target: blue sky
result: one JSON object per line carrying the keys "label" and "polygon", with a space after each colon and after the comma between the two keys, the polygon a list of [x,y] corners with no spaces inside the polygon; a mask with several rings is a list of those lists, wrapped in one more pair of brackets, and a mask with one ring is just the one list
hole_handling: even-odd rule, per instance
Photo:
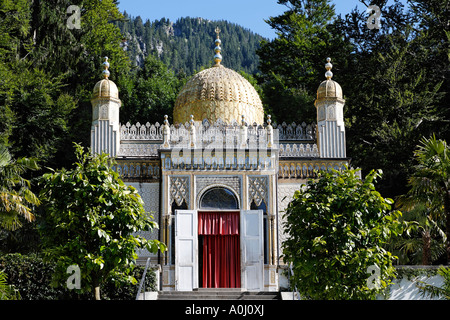
{"label": "blue sky", "polygon": [[[209,0],[120,0],[119,9],[126,12],[135,17],[139,15],[144,21],[148,19],[153,21],[164,17],[174,21],[181,17],[200,17],[211,20],[226,20],[240,25],[254,32],[271,39],[275,37],[275,33],[264,20],[271,16],[277,16],[286,10],[285,6],[277,4],[277,0],[221,0],[217,1]],[[356,5],[360,11],[365,11],[366,7],[357,0],[334,0],[336,12],[344,14],[350,12]]]}

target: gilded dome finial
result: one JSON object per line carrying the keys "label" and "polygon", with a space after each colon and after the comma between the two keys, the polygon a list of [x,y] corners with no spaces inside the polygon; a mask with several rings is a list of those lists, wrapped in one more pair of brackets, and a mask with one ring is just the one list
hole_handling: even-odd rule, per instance
{"label": "gilded dome finial", "polygon": [[220,48],[221,41],[219,37],[219,34],[221,30],[217,27],[215,28],[215,32],[217,35],[217,39],[216,37],[215,44],[216,46],[214,50],[215,52],[214,60],[215,62],[215,66],[220,66],[220,64],[222,60],[221,51],[221,46]]}
{"label": "gilded dome finial", "polygon": [[103,77],[107,80],[110,74],[109,70],[108,69],[109,67],[108,58],[106,55],[104,58],[105,60],[102,65],[103,65],[104,70],[102,72]]}
{"label": "gilded dome finial", "polygon": [[328,57],[327,59],[327,63],[325,65],[326,70],[327,70],[325,74],[326,79],[329,80],[332,78],[333,74],[331,71],[332,67],[332,66],[331,62],[330,64],[331,58]]}
{"label": "gilded dome finial", "polygon": [[343,98],[342,89],[340,85],[335,81],[330,79],[333,77],[333,73],[331,71],[332,67],[333,67],[331,63],[331,58],[326,58],[327,62],[325,65],[325,69],[327,70],[325,74],[326,80],[322,81],[317,91],[317,99],[330,98],[338,98],[342,99]]}

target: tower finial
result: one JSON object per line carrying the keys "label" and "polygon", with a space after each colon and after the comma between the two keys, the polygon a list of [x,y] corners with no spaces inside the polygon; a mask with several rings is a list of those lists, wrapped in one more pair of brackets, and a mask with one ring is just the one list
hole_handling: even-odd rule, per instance
{"label": "tower finial", "polygon": [[107,69],[109,68],[108,57],[106,56],[104,57],[105,61],[103,62],[103,66],[104,70],[102,72],[103,77],[107,80],[110,74],[109,70]]}
{"label": "tower finial", "polygon": [[215,44],[216,46],[214,50],[215,52],[214,60],[215,62],[215,66],[220,66],[220,62],[222,61],[221,50],[221,46],[220,48],[221,41],[219,37],[219,33],[222,31],[217,27],[215,28],[215,32],[217,35],[217,39],[216,37]]}
{"label": "tower finial", "polygon": [[327,63],[325,65],[326,70],[327,70],[325,74],[326,79],[329,80],[332,78],[333,74],[331,71],[332,67],[332,64],[330,63],[331,59],[329,56],[326,60],[327,60]]}

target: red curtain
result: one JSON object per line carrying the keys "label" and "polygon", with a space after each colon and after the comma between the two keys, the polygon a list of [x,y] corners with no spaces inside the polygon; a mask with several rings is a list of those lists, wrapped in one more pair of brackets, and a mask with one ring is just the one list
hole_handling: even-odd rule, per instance
{"label": "red curtain", "polygon": [[241,286],[240,279],[240,253],[239,230],[239,212],[199,212],[199,221],[198,226],[199,235],[203,236],[203,261],[202,276],[204,288],[238,288]]}

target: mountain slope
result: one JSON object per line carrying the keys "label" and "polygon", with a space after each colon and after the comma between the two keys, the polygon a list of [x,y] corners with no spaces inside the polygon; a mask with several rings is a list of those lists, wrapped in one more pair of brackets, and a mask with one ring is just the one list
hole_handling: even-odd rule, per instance
{"label": "mountain slope", "polygon": [[112,22],[119,27],[124,37],[122,45],[127,52],[134,65],[141,67],[147,54],[155,54],[174,71],[190,75],[204,68],[210,67],[213,63],[214,50],[215,28],[219,27],[221,31],[220,35],[222,46],[223,65],[237,71],[244,71],[250,74],[258,72],[259,57],[255,53],[263,37],[238,25],[224,20],[214,21],[198,18],[185,17],[173,22],[165,18],[151,22],[147,19],[144,23],[140,16],[131,17],[125,12],[123,13],[127,21],[118,21]]}

